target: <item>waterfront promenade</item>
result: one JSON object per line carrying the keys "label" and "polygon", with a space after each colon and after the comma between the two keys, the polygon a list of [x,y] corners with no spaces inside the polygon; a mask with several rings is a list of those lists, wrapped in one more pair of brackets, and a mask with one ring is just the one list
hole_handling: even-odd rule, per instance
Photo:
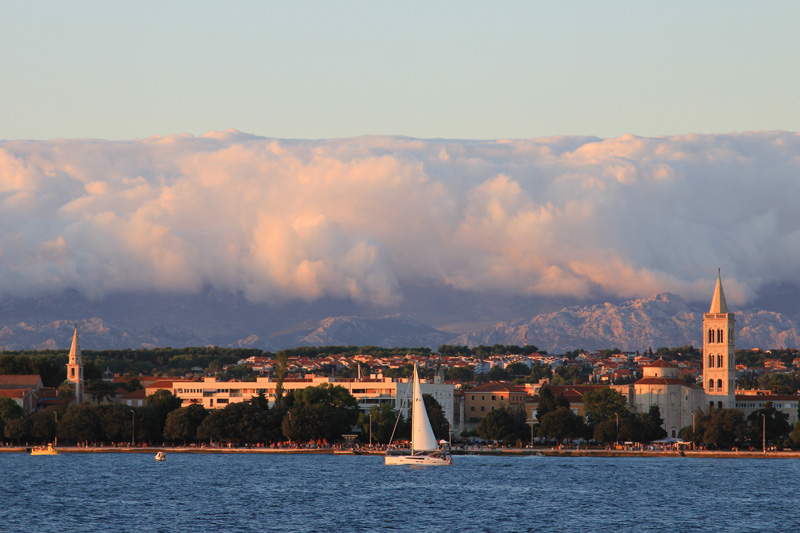
{"label": "waterfront promenade", "polygon": [[[619,450],[600,448],[561,449],[545,447],[539,448],[497,448],[481,446],[462,449],[454,449],[450,451],[453,456],[462,455],[515,456],[586,457],[624,457],[628,458],[641,457],[725,458],[800,459],[800,451],[759,451],[727,451],[688,450],[681,452],[670,450]],[[329,447],[314,448],[294,447],[271,448],[267,447],[227,447],[155,446],[151,447],[99,446],[58,446],[59,453],[138,453],[155,454],[160,451],[169,454],[220,454],[337,454],[360,455],[384,455],[386,451],[363,448],[354,450]],[[17,446],[0,447],[0,453],[30,453],[30,447]]]}

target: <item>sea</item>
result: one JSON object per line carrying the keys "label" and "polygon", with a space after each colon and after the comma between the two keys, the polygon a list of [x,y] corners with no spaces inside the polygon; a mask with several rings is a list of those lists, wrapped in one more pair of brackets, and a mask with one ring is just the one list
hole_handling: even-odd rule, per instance
{"label": "sea", "polygon": [[5,532],[442,532],[517,532],[550,531],[623,532],[664,531],[765,532],[800,531],[800,459],[643,458],[455,456],[453,466],[435,467],[385,466],[381,456],[262,454],[168,454],[166,462],[156,462],[151,454],[111,453],[63,453],[58,456],[34,456],[18,453],[0,453],[0,531]]}

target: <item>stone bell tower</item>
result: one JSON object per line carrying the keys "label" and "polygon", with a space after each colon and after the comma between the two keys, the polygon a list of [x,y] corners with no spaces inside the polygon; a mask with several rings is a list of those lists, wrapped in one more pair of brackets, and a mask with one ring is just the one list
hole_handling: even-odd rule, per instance
{"label": "stone bell tower", "polygon": [[728,311],[719,272],[714,294],[709,312],[704,314],[703,321],[704,342],[703,347],[703,385],[705,390],[707,405],[717,408],[735,408],[735,343],[734,339],[735,321],[734,314]]}
{"label": "stone bell tower", "polygon": [[75,393],[75,403],[79,405],[84,404],[84,369],[82,361],[82,357],[78,339],[77,326],[75,326],[74,334],[68,360],[67,369],[67,381],[73,384]]}

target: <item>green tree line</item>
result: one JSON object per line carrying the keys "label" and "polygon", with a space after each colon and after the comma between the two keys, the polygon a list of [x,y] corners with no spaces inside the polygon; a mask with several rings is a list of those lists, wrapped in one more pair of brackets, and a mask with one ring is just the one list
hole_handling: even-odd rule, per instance
{"label": "green tree line", "polygon": [[[209,410],[198,404],[181,407],[181,400],[168,391],[161,390],[147,397],[146,406],[134,408],[118,404],[53,407],[26,416],[16,402],[8,398],[0,398],[0,431],[5,438],[17,444],[52,442],[57,438],[60,443],[78,444],[83,443],[110,445],[134,443],[156,445],[167,443],[181,445],[206,443],[267,444],[289,441],[300,444],[311,441],[337,442],[357,425],[361,429],[360,440],[367,443],[372,431],[372,442],[387,444],[394,431],[394,439],[409,439],[411,422],[399,416],[390,405],[373,406],[369,416],[359,412],[357,401],[344,387],[323,384],[290,392],[279,405],[271,407],[263,394],[246,402],[232,403],[222,409]],[[431,395],[424,395],[425,404],[437,438],[448,438],[449,428],[441,407]]]}

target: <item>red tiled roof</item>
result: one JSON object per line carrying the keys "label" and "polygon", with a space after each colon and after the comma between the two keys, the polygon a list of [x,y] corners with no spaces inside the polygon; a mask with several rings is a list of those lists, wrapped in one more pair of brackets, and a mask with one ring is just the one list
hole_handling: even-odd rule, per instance
{"label": "red tiled roof", "polygon": [[515,386],[510,383],[504,382],[493,381],[476,387],[469,390],[470,393],[475,392],[514,392],[525,393],[525,388]]}
{"label": "red tiled roof", "polygon": [[677,368],[676,366],[666,361],[665,361],[661,358],[650,364],[644,365],[642,366],[653,368],[651,367],[664,368]]}
{"label": "red tiled roof", "polygon": [[27,389],[37,387],[40,381],[40,375],[0,375],[0,388],[5,389]]}
{"label": "red tiled roof", "polygon": [[23,398],[30,389],[0,389],[0,397],[17,398]]}
{"label": "red tiled roof", "polygon": [[686,382],[677,378],[669,378],[647,377],[648,378],[643,378],[635,382],[635,385],[682,385],[686,386],[690,385]]}

